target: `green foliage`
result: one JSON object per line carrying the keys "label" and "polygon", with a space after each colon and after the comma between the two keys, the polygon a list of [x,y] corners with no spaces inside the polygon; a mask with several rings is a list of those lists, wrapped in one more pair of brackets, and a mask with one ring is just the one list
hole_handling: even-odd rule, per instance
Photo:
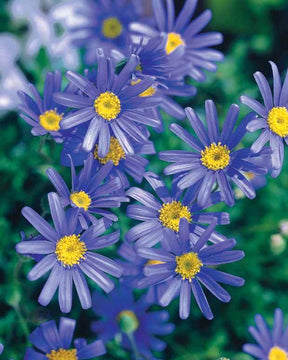
{"label": "green foliage", "polygon": [[[288,315],[288,270],[286,236],[271,239],[272,235],[279,233],[279,223],[288,217],[288,171],[287,156],[281,175],[276,179],[269,178],[266,187],[258,191],[256,200],[240,199],[232,209],[220,204],[216,209],[230,212],[231,224],[217,229],[238,240],[238,249],[243,249],[246,254],[245,260],[221,268],[246,279],[246,285],[241,288],[228,288],[233,297],[231,303],[223,304],[207,295],[216,318],[212,321],[205,320],[193,301],[190,319],[180,322],[178,315],[178,304],[176,299],[170,306],[171,319],[176,325],[176,331],[165,339],[169,345],[162,358],[177,360],[215,360],[222,356],[234,360],[247,360],[252,359],[241,352],[242,345],[250,339],[247,330],[248,325],[253,324],[255,313],[261,313],[271,322],[275,307],[281,307]],[[23,206],[29,206],[47,216],[47,193],[53,189],[45,174],[45,170],[51,166],[56,168],[65,178],[69,180],[69,169],[59,167],[61,146],[48,139],[36,138],[31,135],[29,127],[15,113],[3,114],[1,119],[0,164],[0,183],[1,191],[0,214],[0,341],[6,345],[4,358],[22,359],[27,343],[27,336],[37,325],[46,320],[59,317],[57,299],[53,300],[51,306],[44,308],[37,303],[37,297],[44,281],[29,282],[26,277],[34,262],[30,259],[16,255],[15,244],[20,241],[20,230],[30,235],[33,230],[21,216],[20,211]],[[227,58],[214,75],[208,75],[207,82],[198,86],[198,94],[192,99],[178,99],[183,106],[191,105],[201,114],[205,99],[210,98],[216,101],[222,122],[230,104],[237,101],[242,93],[258,96],[252,75],[255,70],[262,70],[269,75],[268,59],[279,60],[280,69],[284,70],[282,49],[276,45],[279,39],[286,37],[288,9],[286,0],[207,0],[203,6],[211,8],[214,14],[211,30],[223,32],[225,41],[223,49]],[[153,132],[152,137],[157,151],[184,148],[183,144],[167,129],[173,119],[166,115],[165,132],[160,135]],[[33,64],[20,64],[40,88],[43,84],[43,73],[50,68],[44,48],[40,53]],[[78,319],[77,335],[93,339],[88,324],[95,317],[92,311],[82,311],[78,301],[74,299],[74,305],[71,317]],[[120,340],[118,336],[107,346],[110,359],[130,359],[129,355],[118,345]],[[1,31],[11,31],[21,36],[21,27],[10,22],[7,13],[3,8],[0,14]],[[132,224],[125,214],[125,205],[117,213],[122,233],[122,237]],[[149,170],[161,173],[165,164],[152,155]],[[249,135],[245,141],[250,144],[254,137]],[[115,246],[105,251],[115,254]],[[248,111],[242,106],[241,117]]]}

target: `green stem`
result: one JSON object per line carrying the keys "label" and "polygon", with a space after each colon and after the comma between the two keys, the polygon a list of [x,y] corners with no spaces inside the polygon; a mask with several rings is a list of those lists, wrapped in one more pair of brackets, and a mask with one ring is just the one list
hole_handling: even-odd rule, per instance
{"label": "green stem", "polygon": [[131,333],[127,333],[128,338],[131,344],[133,353],[133,357],[137,360],[142,358],[139,352],[135,341],[134,334],[132,331]]}
{"label": "green stem", "polygon": [[26,334],[25,335],[27,339],[30,333],[28,326],[23,316],[20,308],[18,304],[16,305],[13,306],[13,307],[19,319],[20,325],[22,329],[24,334]]}

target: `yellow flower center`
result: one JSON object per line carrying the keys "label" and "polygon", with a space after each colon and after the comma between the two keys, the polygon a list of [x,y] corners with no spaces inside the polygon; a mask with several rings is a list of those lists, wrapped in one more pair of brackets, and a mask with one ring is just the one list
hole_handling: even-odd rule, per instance
{"label": "yellow flower center", "polygon": [[72,266],[78,264],[79,264],[81,259],[85,259],[85,255],[87,250],[86,246],[84,242],[80,241],[80,235],[76,235],[75,234],[71,235],[65,236],[58,240],[55,251],[57,258],[62,264],[64,267],[67,266]]}
{"label": "yellow flower center", "polygon": [[76,192],[71,194],[70,197],[71,200],[77,207],[82,208],[86,211],[87,211],[91,203],[91,199],[88,194],[83,191],[79,191],[81,192]]}
{"label": "yellow flower center", "polygon": [[147,265],[151,265],[164,264],[164,262],[162,261],[150,259],[150,260],[147,261],[145,265],[146,266]]}
{"label": "yellow flower center", "polygon": [[167,54],[169,54],[175,50],[178,47],[182,45],[183,45],[184,47],[185,43],[180,34],[171,32],[172,33],[168,33],[166,45],[165,49]]}
{"label": "yellow flower center", "polygon": [[101,158],[98,154],[98,145],[95,146],[94,154],[94,158],[98,160],[101,164],[105,164],[109,161],[111,160],[115,166],[119,165],[120,160],[125,158],[125,153],[119,142],[115,137],[111,137],[110,140],[109,150],[106,156]]}
{"label": "yellow flower center", "polygon": [[181,276],[184,281],[186,279],[190,281],[189,282],[200,272],[201,268],[203,265],[201,261],[199,259],[197,254],[193,252],[189,252],[184,254],[180,256],[176,256],[176,261],[177,267],[176,265],[175,272],[176,272]]}
{"label": "yellow flower center", "polygon": [[121,104],[119,99],[114,93],[110,92],[106,92],[102,93],[95,99],[94,104],[95,111],[96,111],[98,115],[109,121],[116,118],[120,112],[121,110]]}
{"label": "yellow flower center", "polygon": [[[149,97],[155,94],[156,90],[152,85],[151,87],[150,87],[141,93],[140,92],[139,97]],[[135,80],[137,81],[131,81],[131,85],[134,85],[142,81],[139,79]]]}
{"label": "yellow flower center", "polygon": [[268,357],[269,360],[288,360],[288,355],[285,351],[280,348],[276,346],[270,350]]}
{"label": "yellow flower center", "polygon": [[40,124],[45,130],[50,131],[58,131],[60,128],[60,121],[62,120],[63,116],[63,114],[59,114],[55,111],[57,110],[48,110],[39,116],[39,122]]}
{"label": "yellow flower center", "polygon": [[117,317],[117,320],[122,331],[128,333],[134,332],[139,327],[139,323],[138,319],[136,315],[133,311],[129,310],[124,310],[120,312]]}
{"label": "yellow flower center", "polygon": [[274,107],[269,112],[267,121],[270,128],[273,132],[281,137],[286,137],[288,134],[288,112],[286,107]]}
{"label": "yellow flower center", "polygon": [[51,353],[45,355],[50,360],[78,360],[77,354],[77,350],[75,349],[67,350],[60,348],[62,349],[56,350],[52,350]]}
{"label": "yellow flower center", "polygon": [[123,27],[120,21],[115,17],[110,17],[106,19],[105,19],[102,24],[102,32],[104,36],[110,39],[114,39],[116,38],[122,33]]}
{"label": "yellow flower center", "polygon": [[170,203],[164,203],[162,207],[159,211],[160,215],[159,214],[159,219],[165,227],[169,228],[177,232],[179,231],[179,223],[181,218],[186,218],[189,223],[192,219],[190,211],[189,211],[187,206],[183,206],[181,202],[179,201],[173,201]]}
{"label": "yellow flower center", "polygon": [[213,143],[208,147],[206,145],[205,150],[201,150],[201,161],[204,166],[209,169],[214,171],[218,170],[223,169],[229,164],[230,160],[230,151],[226,145],[221,145],[221,142],[217,143],[219,144]]}

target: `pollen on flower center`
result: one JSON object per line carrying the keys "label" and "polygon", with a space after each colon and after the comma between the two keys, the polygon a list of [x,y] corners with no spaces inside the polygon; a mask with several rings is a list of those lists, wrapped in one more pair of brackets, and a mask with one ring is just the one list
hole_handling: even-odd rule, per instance
{"label": "pollen on flower center", "polygon": [[[140,92],[139,97],[149,97],[154,95],[156,91],[156,89],[152,86],[150,87],[141,93]],[[139,79],[138,79],[134,81],[131,81],[131,85],[139,84],[138,83],[142,81]]]}
{"label": "pollen on flower center", "polygon": [[48,110],[39,116],[39,122],[40,124],[45,130],[50,131],[58,131],[60,128],[60,121],[62,120],[63,116],[62,114],[58,114],[56,110]]}
{"label": "pollen on flower center", "polygon": [[105,164],[109,161],[112,161],[115,166],[119,165],[120,160],[125,158],[125,153],[119,142],[115,137],[111,137],[110,139],[110,143],[109,150],[106,156],[104,157],[99,157],[98,152],[98,145],[95,146],[94,154],[94,158],[98,160],[101,164]]}
{"label": "pollen on flower center", "polygon": [[64,266],[72,266],[80,263],[80,260],[85,259],[85,255],[87,250],[86,246],[84,242],[80,240],[80,235],[69,235],[65,236],[58,240],[55,251],[57,258],[62,264]]}
{"label": "pollen on flower center", "polygon": [[131,333],[135,331],[139,326],[139,321],[136,315],[133,311],[129,310],[124,310],[120,312],[117,317],[117,321],[121,330],[126,333]]}
{"label": "pollen on flower center", "polygon": [[181,205],[183,204],[179,201],[173,201],[169,203],[164,203],[162,207],[159,211],[159,219],[165,227],[169,228],[177,232],[179,231],[179,223],[181,218],[186,218],[189,223],[192,219],[190,211],[189,211],[187,206]]}
{"label": "pollen on flower center", "polygon": [[270,350],[268,357],[269,360],[288,360],[288,356],[287,352],[280,348],[276,346]]}
{"label": "pollen on flower center", "polygon": [[189,280],[189,283],[196,275],[196,274],[200,272],[201,268],[203,265],[199,258],[197,254],[193,252],[189,252],[184,254],[180,256],[176,256],[176,265],[175,272],[179,274],[182,278],[184,280]]}
{"label": "pollen on flower center", "polygon": [[185,45],[185,43],[180,34],[171,32],[172,33],[168,33],[167,38],[166,46],[165,49],[167,54],[169,54],[175,50],[178,46]]}
{"label": "pollen on flower center", "polygon": [[48,354],[46,354],[46,357],[50,360],[78,360],[77,354],[77,350],[75,349],[67,350],[60,348],[62,349],[57,350],[53,350]]}
{"label": "pollen on flower center", "polygon": [[102,93],[95,99],[94,104],[95,111],[103,118],[109,121],[114,119],[117,117],[121,110],[121,104],[119,98],[113,93],[108,91],[103,93]]}
{"label": "pollen on flower center", "polygon": [[80,192],[75,192],[70,195],[70,199],[77,207],[82,208],[86,211],[87,211],[91,203],[91,199],[87,193],[83,191],[78,191]]}
{"label": "pollen on flower center", "polygon": [[115,17],[109,17],[104,20],[102,24],[102,32],[105,37],[110,39],[114,39],[116,38],[122,33],[123,27],[120,21]]}
{"label": "pollen on flower center", "polygon": [[205,150],[201,150],[201,161],[204,166],[209,169],[214,171],[222,169],[229,165],[230,159],[230,151],[226,145],[221,145],[221,142],[217,143],[219,144],[213,143],[208,147],[206,145]]}
{"label": "pollen on flower center", "polygon": [[273,132],[281,137],[286,137],[288,134],[288,112],[286,107],[274,107],[269,112],[267,120],[269,127]]}

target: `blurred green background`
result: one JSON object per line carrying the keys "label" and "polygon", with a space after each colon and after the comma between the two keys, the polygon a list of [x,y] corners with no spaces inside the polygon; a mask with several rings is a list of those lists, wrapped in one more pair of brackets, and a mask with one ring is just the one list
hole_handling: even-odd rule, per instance
{"label": "blurred green background", "polygon": [[[232,295],[232,301],[226,305],[207,295],[215,316],[213,321],[205,320],[193,301],[190,319],[180,322],[177,312],[178,302],[174,301],[170,307],[171,319],[176,325],[175,333],[165,338],[169,346],[161,358],[177,360],[214,360],[222,356],[235,360],[247,360],[252,359],[241,352],[242,345],[250,339],[246,328],[254,322],[253,318],[256,313],[262,313],[271,323],[275,307],[281,307],[288,317],[288,250],[286,244],[288,238],[281,226],[282,221],[288,221],[288,168],[286,159],[281,175],[276,179],[268,178],[266,187],[258,190],[256,200],[240,199],[232,209],[220,204],[217,209],[228,211],[231,216],[231,224],[217,230],[237,239],[239,249],[245,250],[246,258],[238,263],[220,267],[247,280],[243,288],[227,288]],[[22,359],[27,345],[27,335],[39,324],[47,319],[58,318],[60,314],[56,298],[45,309],[36,302],[44,279],[31,283],[25,277],[33,265],[33,260],[18,256],[15,251],[15,244],[20,241],[20,230],[29,234],[33,231],[19,213],[23,206],[30,206],[44,215],[47,211],[46,193],[53,190],[45,175],[45,170],[52,165],[68,180],[70,170],[59,166],[60,145],[31,136],[28,125],[13,112],[2,114],[0,121],[1,132],[0,149],[0,185],[1,189],[0,218],[0,341],[5,344],[4,358]],[[200,0],[197,12],[210,7],[213,12],[213,19],[208,29],[223,32],[224,44],[219,47],[227,56],[216,74],[209,74],[207,82],[198,86],[198,94],[192,99],[179,99],[183,106],[192,105],[201,115],[205,99],[210,98],[216,101],[221,122],[231,102],[239,103],[240,94],[260,97],[252,75],[258,69],[271,78],[271,72],[268,61],[274,60],[283,74],[287,66],[288,4],[286,0]],[[45,52],[42,48],[34,62],[27,64],[20,60],[18,64],[29,79],[41,90],[45,74],[51,68]],[[168,124],[174,120],[167,117],[166,130],[161,136],[151,134],[157,151],[184,148],[178,139],[168,131]],[[82,311],[76,299],[71,316],[79,320],[76,335],[94,339],[87,324],[94,316],[92,311]],[[22,38],[26,28],[11,21],[6,6],[9,1],[2,1],[0,11],[0,30],[12,32]],[[108,345],[109,355],[104,359],[130,359],[129,355],[114,342]],[[126,218],[124,206],[118,213],[120,220],[114,227],[120,227],[123,235],[132,223]],[[149,169],[160,174],[165,164],[152,155]],[[245,136],[245,145],[251,144],[256,134]],[[241,118],[246,114],[248,109],[241,105]],[[115,255],[115,249],[111,248],[106,251]],[[183,1],[175,0],[180,9]]]}

